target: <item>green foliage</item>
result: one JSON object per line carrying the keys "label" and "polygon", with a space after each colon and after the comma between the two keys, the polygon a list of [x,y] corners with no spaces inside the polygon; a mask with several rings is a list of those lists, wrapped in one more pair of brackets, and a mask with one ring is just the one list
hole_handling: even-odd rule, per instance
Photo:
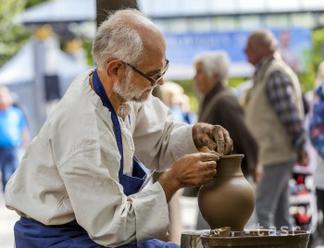
{"label": "green foliage", "polygon": [[298,74],[298,77],[302,87],[303,92],[306,92],[312,90],[314,86],[314,52],[315,54],[314,47],[314,33],[312,33],[312,48],[310,49],[304,50],[302,55],[305,62],[305,70],[302,72]]}
{"label": "green foliage", "polygon": [[190,106],[192,111],[197,112],[198,110],[198,105],[199,105],[198,101],[197,96],[194,91],[194,87],[193,82],[192,80],[177,80],[174,82],[176,82],[183,87],[184,91],[185,94],[189,97],[190,101]]}
{"label": "green foliage", "polygon": [[230,78],[228,82],[228,86],[232,88],[234,88],[238,86],[242,83],[248,80],[249,80],[249,78],[241,77],[233,77],[235,78]]}
{"label": "green foliage", "polygon": [[303,73],[298,74],[298,77],[302,87],[303,92],[305,92],[313,90],[314,86],[315,78],[315,74],[314,67],[312,63],[309,63],[307,66],[306,71]]}
{"label": "green foliage", "polygon": [[0,66],[6,62],[12,56],[22,47],[29,34],[23,27],[13,22],[14,17],[24,9],[25,0],[1,0],[0,9],[0,33],[2,34],[0,37]]}
{"label": "green foliage", "polygon": [[48,0],[27,0],[25,5],[25,9],[29,8],[44,2]]}
{"label": "green foliage", "polygon": [[7,62],[17,51],[19,51],[31,35],[31,32],[25,27],[15,22],[16,16],[24,11],[26,7],[30,7],[45,1],[46,0],[0,0],[0,36],[0,66]]}
{"label": "green foliage", "polygon": [[313,32],[313,45],[312,62],[314,67],[317,68],[321,61],[323,61],[324,57],[324,28],[320,28],[322,29],[318,29]]}
{"label": "green foliage", "polygon": [[312,49],[309,51],[305,51],[303,55],[306,62],[306,67],[304,72],[299,74],[298,76],[302,86],[302,88],[304,92],[308,91],[313,90],[315,81],[317,68],[321,61],[323,61],[324,57],[324,29],[322,28],[320,29],[314,30],[312,34]]}
{"label": "green foliage", "polygon": [[311,80],[311,85],[310,89],[313,89],[316,76],[316,73],[319,65],[323,60],[324,62],[324,28],[320,28],[315,30],[314,30],[312,35],[313,41],[313,49],[311,55],[311,59],[309,65],[309,73],[307,74],[308,80]]}
{"label": "green foliage", "polygon": [[94,62],[91,51],[92,49],[92,40],[88,39],[84,39],[83,42],[83,48],[86,54],[86,61],[88,65],[94,65]]}

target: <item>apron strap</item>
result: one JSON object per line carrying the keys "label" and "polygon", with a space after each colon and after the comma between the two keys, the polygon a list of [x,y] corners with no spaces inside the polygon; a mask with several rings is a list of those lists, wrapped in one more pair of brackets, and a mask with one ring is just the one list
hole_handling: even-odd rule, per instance
{"label": "apron strap", "polygon": [[123,149],[122,136],[121,129],[117,114],[112,105],[109,99],[106,94],[106,93],[97,73],[97,70],[94,70],[93,77],[93,84],[95,92],[98,94],[104,106],[108,108],[111,113],[111,117],[113,125],[114,131],[115,136],[119,152],[121,157],[120,164],[119,176],[120,178],[122,174],[123,176]]}
{"label": "apron strap", "polygon": [[122,134],[120,124],[116,112],[107,96],[103,86],[99,78],[96,69],[93,74],[93,84],[95,92],[99,95],[104,106],[108,108],[111,113],[111,117],[114,129],[114,132],[118,148],[121,158],[120,162],[119,177],[119,182],[122,184],[124,192],[127,196],[138,192],[141,188],[146,178],[146,174],[142,167],[141,168],[140,162],[133,158],[133,169],[132,176],[124,175],[123,170],[123,151]]}

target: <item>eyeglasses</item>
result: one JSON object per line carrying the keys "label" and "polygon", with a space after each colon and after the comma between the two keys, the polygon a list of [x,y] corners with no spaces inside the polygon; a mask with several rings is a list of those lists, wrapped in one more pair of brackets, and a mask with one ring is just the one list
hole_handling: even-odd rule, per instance
{"label": "eyeglasses", "polygon": [[163,69],[158,73],[152,76],[150,76],[144,73],[138,69],[134,66],[128,63],[123,61],[123,63],[127,65],[133,69],[136,72],[142,76],[150,82],[152,87],[154,86],[161,80],[168,69],[169,65],[169,60],[166,59],[165,61],[165,65]]}

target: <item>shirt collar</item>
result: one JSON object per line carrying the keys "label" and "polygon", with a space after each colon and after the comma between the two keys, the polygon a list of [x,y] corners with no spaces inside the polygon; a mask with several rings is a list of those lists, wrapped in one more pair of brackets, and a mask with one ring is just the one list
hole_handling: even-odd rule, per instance
{"label": "shirt collar", "polygon": [[253,77],[255,82],[260,76],[262,76],[265,71],[265,69],[274,58],[274,56],[272,55],[265,57],[256,65],[255,64],[255,69]]}
{"label": "shirt collar", "polygon": [[255,68],[255,72],[259,71],[263,66],[267,64],[274,58],[272,54],[271,56],[269,56],[262,58],[260,62],[257,64],[256,64]]}

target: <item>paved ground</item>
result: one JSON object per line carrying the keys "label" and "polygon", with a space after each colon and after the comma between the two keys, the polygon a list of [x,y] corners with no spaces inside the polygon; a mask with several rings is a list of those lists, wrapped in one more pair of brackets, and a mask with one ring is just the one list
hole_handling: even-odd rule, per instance
{"label": "paved ground", "polygon": [[18,218],[14,211],[11,211],[7,209],[4,205],[4,199],[3,194],[4,193],[0,192],[0,243],[0,247],[3,248],[12,248],[14,247],[14,243],[13,228],[14,224]]}

